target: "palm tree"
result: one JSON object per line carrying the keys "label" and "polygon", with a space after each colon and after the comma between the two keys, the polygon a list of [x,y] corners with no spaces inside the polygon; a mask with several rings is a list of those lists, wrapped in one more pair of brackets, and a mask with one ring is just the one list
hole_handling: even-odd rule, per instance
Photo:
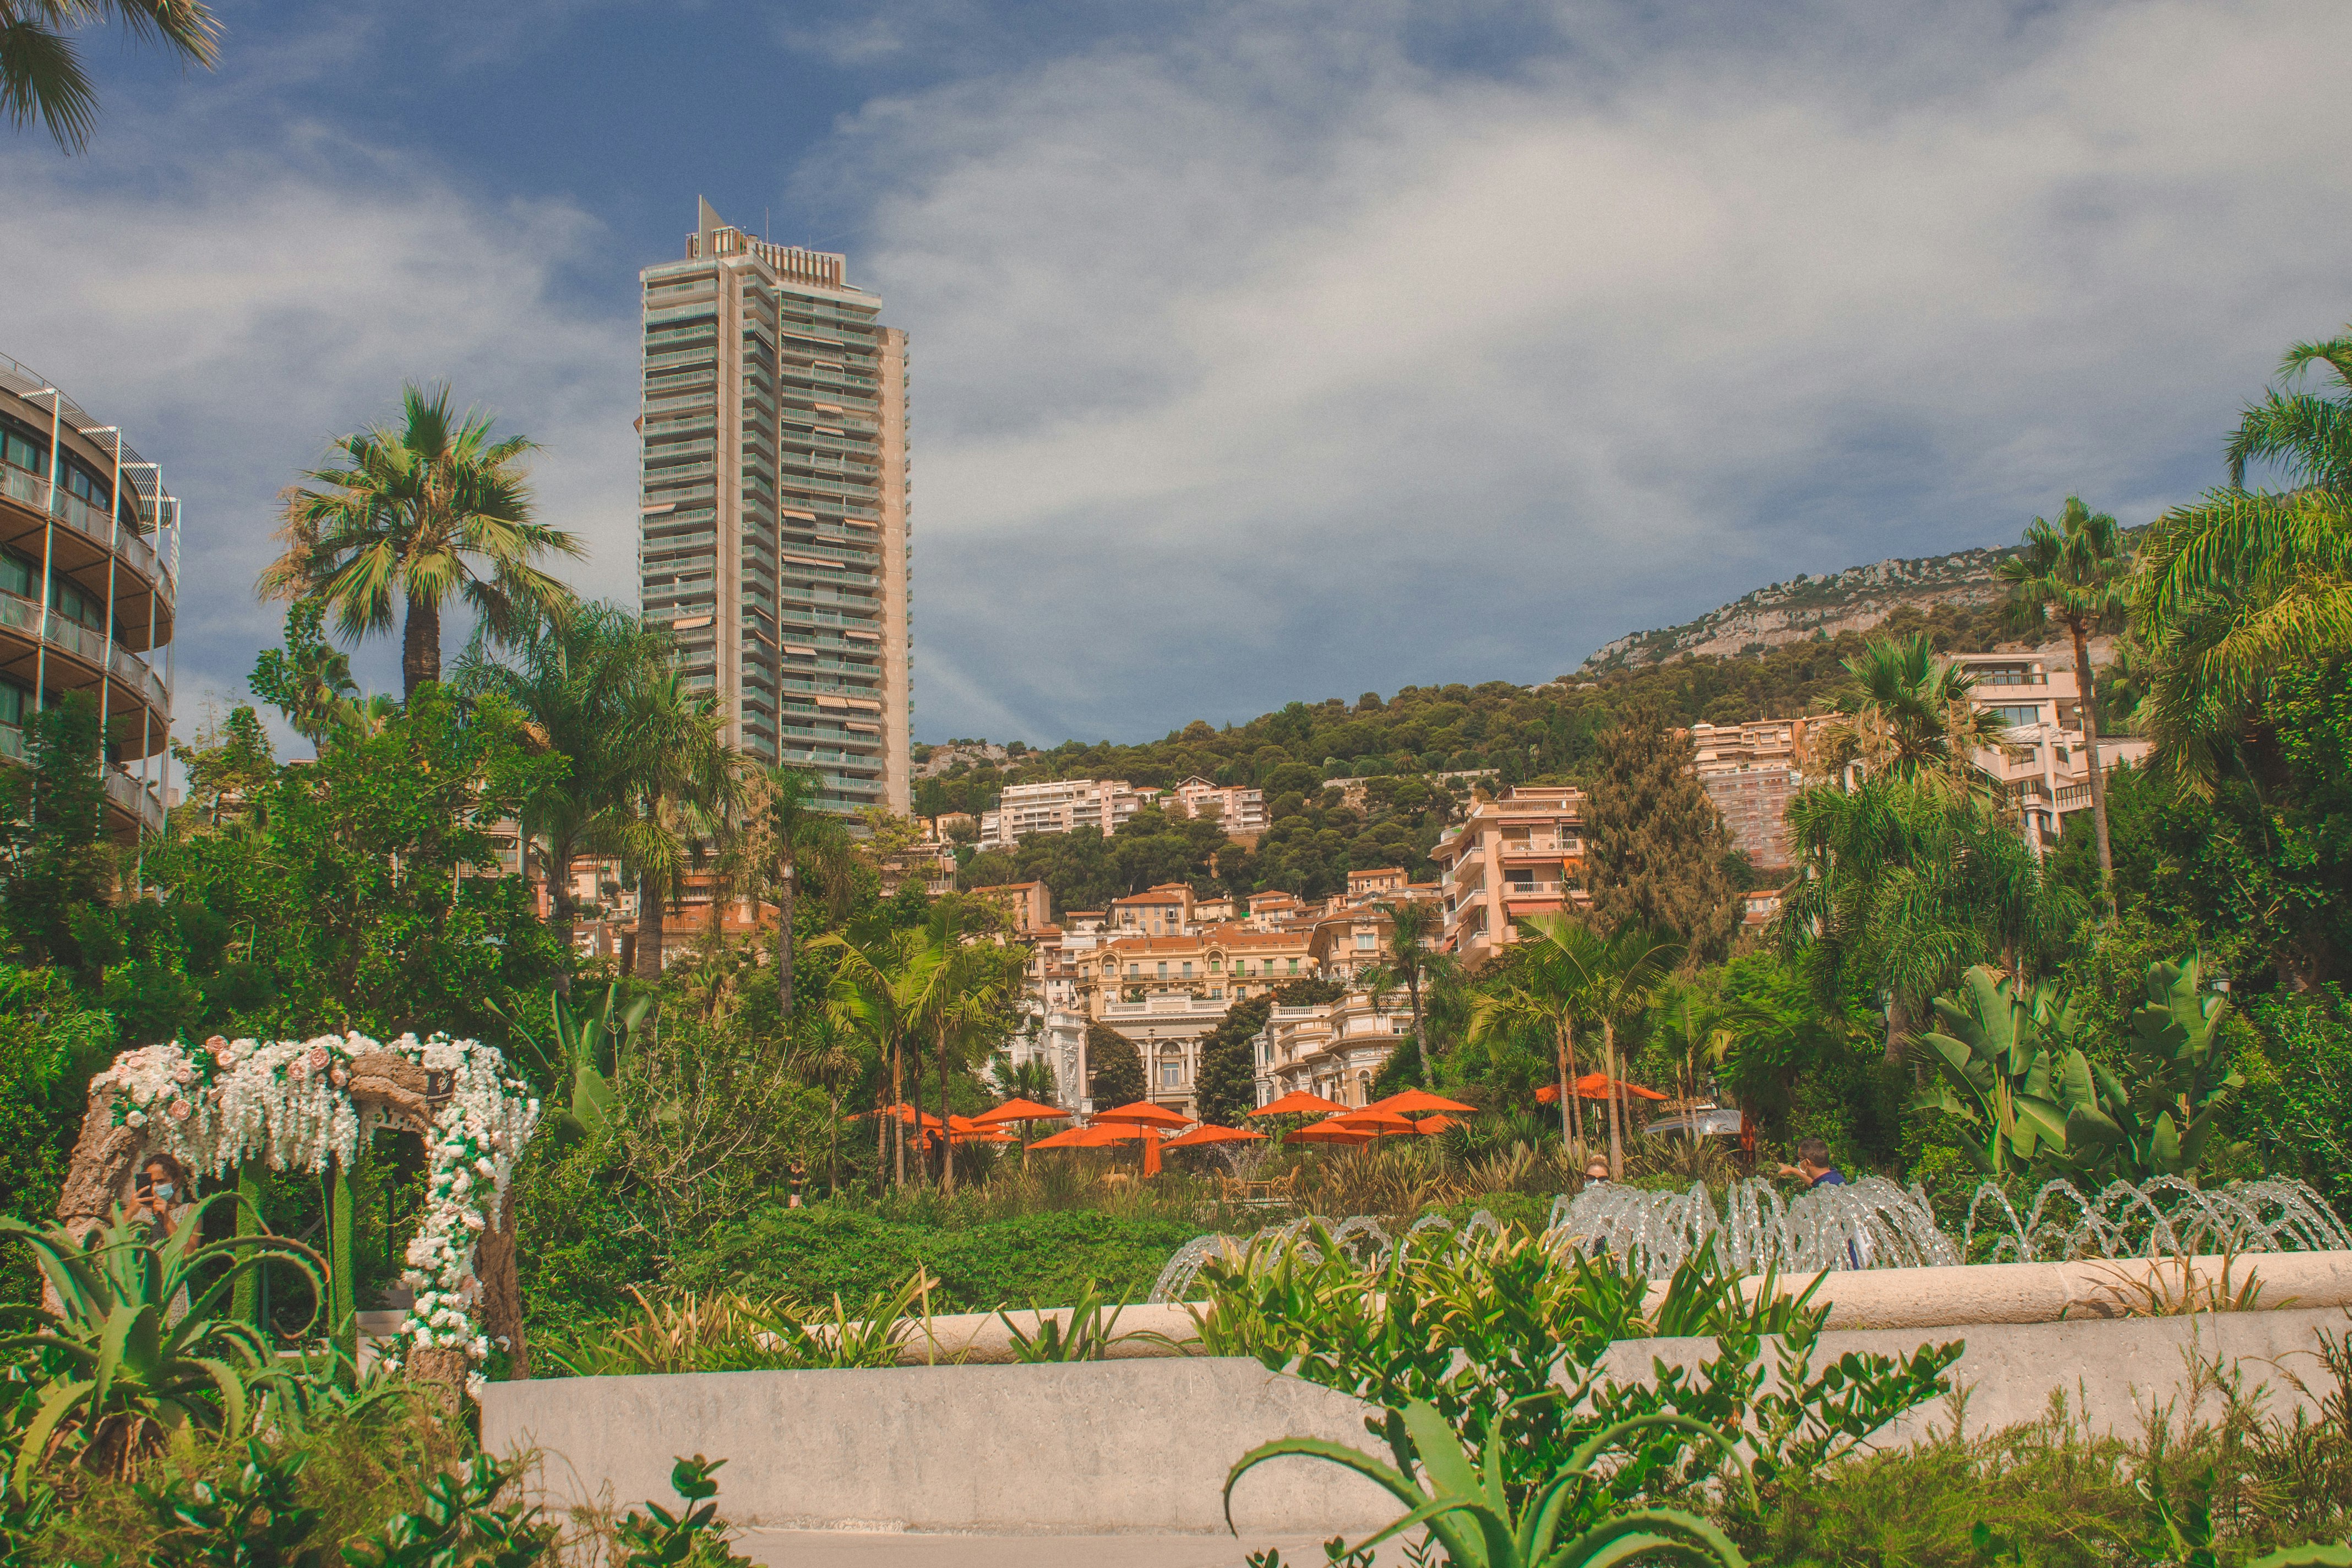
{"label": "palm tree", "polygon": [[1424,987],[1452,963],[1451,956],[1433,951],[1431,943],[1443,931],[1443,908],[1431,900],[1380,901],[1374,910],[1388,921],[1387,944],[1380,963],[1365,972],[1361,979],[1378,1004],[1391,990],[1401,987],[1407,992],[1412,1016],[1412,1035],[1424,1088],[1434,1089],[1434,1070],[1425,1037]]}
{"label": "palm tree", "polygon": [[[948,960],[949,948],[929,940],[927,929],[894,930],[870,920],[819,937],[811,949],[837,953],[828,986],[826,1009],[838,1022],[871,1039],[888,1067],[893,1120],[898,1124],[895,1146],[895,1185],[906,1185],[905,1121],[896,1108],[905,1106],[908,1049],[919,1050],[918,1026],[939,979],[934,972]],[[919,1054],[913,1064],[919,1083]]]}
{"label": "palm tree", "polygon": [[827,1184],[829,1192],[838,1189],[838,1137],[844,1086],[861,1075],[866,1065],[856,1047],[856,1032],[845,1019],[828,1010],[819,1010],[796,1026],[790,1056],[793,1068],[803,1078],[825,1089],[830,1104]]}
{"label": "palm tree", "polygon": [[1996,576],[2011,585],[2007,615],[2014,629],[2040,630],[2054,620],[2069,632],[2074,653],[2102,889],[2112,913],[2115,898],[2105,778],[2100,758],[2095,678],[2089,654],[2088,637],[2120,626],[2126,606],[2122,584],[2126,563],[2116,519],[2109,514],[2091,512],[2078,497],[2069,496],[2057,526],[2037,516],[2026,531],[2022,553],[1999,563]]}
{"label": "palm tree", "polygon": [[[691,693],[687,678],[672,665],[641,671],[624,694],[612,737],[612,780],[620,802],[600,839],[614,847],[640,889],[634,971],[641,979],[657,979],[661,972],[666,905],[682,892],[688,871],[701,865],[719,824],[740,798],[737,753],[721,739],[726,718],[715,698]],[[719,920],[721,905],[714,899],[710,918]]]}
{"label": "palm tree", "polygon": [[473,411],[453,416],[448,386],[428,395],[413,384],[403,387],[404,423],[338,438],[331,444],[330,464],[303,475],[312,487],[290,490],[278,533],[283,552],[259,576],[263,598],[319,597],[334,610],[340,632],[355,638],[390,630],[402,601],[404,700],[441,675],[440,623],[443,602],[457,595],[496,637],[513,637],[535,614],[559,617],[571,605],[570,591],[533,563],[543,554],[582,555],[575,535],[533,521],[530,495],[518,460],[537,447],[522,437],[492,441],[493,416]]}
{"label": "palm tree", "polygon": [[1827,1002],[1858,982],[1873,987],[1885,1005],[1885,1058],[1896,1062],[1930,1001],[1973,963],[1997,963],[2009,971],[2049,968],[2069,943],[2084,914],[2079,898],[2054,878],[1990,802],[1924,776],[1881,775],[1864,779],[1856,789],[1809,788],[1789,804],[1788,819],[1799,868],[1772,929],[1781,950],[1809,964],[1818,994]]}
{"label": "palm tree", "polygon": [[843,818],[816,805],[823,780],[813,773],[786,766],[763,769],[748,779],[741,831],[730,857],[730,881],[747,897],[761,900],[772,895],[778,909],[775,957],[781,1010],[789,1017],[793,1005],[794,969],[793,936],[803,871],[814,870],[836,918],[843,914],[854,887],[855,843]]}
{"label": "palm tree", "polygon": [[2007,728],[1993,713],[1977,709],[1971,700],[1975,681],[1963,668],[1935,654],[1931,638],[1923,632],[1906,638],[1874,637],[1844,667],[1850,678],[1837,695],[1843,718],[1831,728],[1832,755],[1860,764],[1865,772],[1939,780],[1962,788],[1982,789],[1987,777],[1974,763],[1972,752],[2000,744]]}
{"label": "palm tree", "polygon": [[0,0],[0,110],[16,128],[37,119],[67,153],[84,151],[96,121],[96,95],[67,29],[110,20],[120,23],[132,39],[159,41],[183,60],[212,68],[217,61],[220,25],[202,0]]}
{"label": "palm tree", "polygon": [[[2280,376],[2292,386],[2317,365],[2331,373],[2337,396],[2274,388],[2245,411],[2228,446],[2229,484],[2158,519],[2141,546],[2132,608],[2135,628],[2156,662],[2155,679],[2143,709],[2158,765],[2193,794],[2210,797],[2225,757],[2236,749],[2262,706],[2273,671],[2326,660],[2352,647],[2352,332],[2325,342],[2297,344],[2284,356]],[[2284,491],[2247,489],[2247,468],[2255,461],[2276,465],[2291,484]]]}
{"label": "palm tree", "polygon": [[[1617,1024],[1639,1011],[1682,959],[1682,945],[1631,926],[1608,938],[1566,914],[1538,914],[1516,921],[1522,939],[1515,948],[1510,977],[1500,989],[1481,995],[1474,1005],[1471,1031],[1474,1041],[1514,1026],[1539,1022],[1550,1028],[1556,1041],[1563,1135],[1574,1157],[1581,1146],[1573,1128],[1575,1091],[1574,1026],[1580,1019],[1599,1022],[1603,1031],[1605,1075],[1613,1085],[1619,1079],[1613,1037]],[[1612,1089],[1609,1117],[1612,1173],[1622,1174],[1622,1135],[1617,1093]]]}
{"label": "palm tree", "polygon": [[[576,909],[571,868],[580,855],[620,841],[629,791],[623,744],[630,740],[631,697],[646,683],[663,680],[676,652],[666,628],[611,604],[596,604],[563,618],[535,616],[510,641],[510,658],[492,658],[486,639],[478,635],[455,670],[457,688],[469,695],[496,692],[519,709],[539,745],[567,761],[566,775],[541,791],[523,805],[525,840],[541,843],[553,924],[568,951],[572,942]],[[569,988],[567,974],[558,978],[559,990]]]}
{"label": "palm tree", "polygon": [[1674,985],[1659,1002],[1652,1037],[1681,1061],[1685,1101],[1696,1103],[1697,1063],[1701,1056],[1718,1060],[1732,1034],[1732,1012],[1699,985],[1685,983]]}
{"label": "palm tree", "polygon": [[950,1113],[949,1085],[951,1069],[969,1062],[976,1048],[993,1046],[1004,1037],[1012,1008],[1022,994],[1030,952],[1025,946],[970,940],[969,934],[958,937],[959,944],[940,973],[944,983],[924,1008],[934,1032],[942,1155],[941,1176],[943,1190],[951,1193],[954,1185],[953,1142],[946,1131]]}

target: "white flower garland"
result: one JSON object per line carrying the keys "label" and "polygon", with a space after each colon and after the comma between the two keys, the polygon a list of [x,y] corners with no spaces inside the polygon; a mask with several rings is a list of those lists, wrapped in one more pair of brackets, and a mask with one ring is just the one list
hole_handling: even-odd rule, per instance
{"label": "white flower garland", "polygon": [[[503,1198],[516,1163],[536,1127],[541,1105],[496,1049],[475,1041],[406,1036],[384,1045],[355,1033],[299,1041],[209,1040],[197,1050],[167,1042],[123,1053],[90,1087],[112,1091],[115,1123],[145,1130],[152,1145],[198,1174],[217,1175],[258,1156],[272,1168],[320,1173],[332,1162],[351,1163],[375,1117],[354,1104],[348,1092],[350,1061],[374,1052],[396,1055],[451,1078],[452,1092],[436,1112],[429,1142],[426,1208],[420,1232],[406,1249],[404,1281],[415,1294],[397,1337],[407,1349],[462,1349],[478,1364],[490,1347],[474,1324],[476,1243]],[[387,1368],[397,1371],[402,1357],[390,1354]]]}

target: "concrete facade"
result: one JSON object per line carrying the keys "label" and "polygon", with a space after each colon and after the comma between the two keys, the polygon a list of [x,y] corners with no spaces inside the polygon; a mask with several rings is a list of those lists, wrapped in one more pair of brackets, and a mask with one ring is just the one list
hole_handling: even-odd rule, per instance
{"label": "concrete facade", "polygon": [[803,766],[821,776],[820,805],[847,814],[873,805],[908,813],[911,784],[909,624],[910,543],[906,334],[879,321],[879,298],[846,284],[844,257],[766,243],[723,223],[705,201],[683,259],[642,272],[640,597],[645,615],[674,630],[689,685],[722,700],[729,741],[759,761]]}

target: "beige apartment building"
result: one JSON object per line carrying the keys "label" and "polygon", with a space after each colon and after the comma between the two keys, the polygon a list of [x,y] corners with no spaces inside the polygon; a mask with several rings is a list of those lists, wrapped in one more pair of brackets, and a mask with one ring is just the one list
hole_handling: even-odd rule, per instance
{"label": "beige apartment building", "polygon": [[1265,832],[1269,821],[1262,790],[1244,786],[1221,786],[1196,775],[1181,781],[1171,793],[1189,817],[1214,815],[1230,837],[1253,842]]}
{"label": "beige apartment building", "polygon": [[[2074,669],[2032,655],[1954,655],[1952,659],[1976,679],[1972,700],[1979,710],[1990,710],[2008,725],[2008,745],[1979,752],[1975,760],[1999,781],[2020,815],[2021,826],[2038,852],[2056,844],[2065,816],[2090,810],[2089,756],[2082,726],[2080,688]],[[2110,770],[2125,762],[2143,763],[2151,748],[2146,740],[2102,736],[2100,749],[2103,766]]]}
{"label": "beige apartment building", "polygon": [[1262,1107],[1293,1090],[1304,1090],[1348,1106],[1360,1107],[1372,1102],[1371,1083],[1411,1026],[1411,1013],[1395,995],[1378,1005],[1368,994],[1353,990],[1335,1003],[1275,1007],[1255,1041],[1255,1103]]}
{"label": "beige apartment building", "polygon": [[1012,848],[1029,835],[1066,833],[1083,826],[1095,826],[1107,837],[1156,797],[1158,791],[1137,791],[1123,780],[1071,779],[1006,786],[996,810],[981,816],[979,844],[982,848]]}
{"label": "beige apartment building", "polygon": [[880,321],[881,300],[847,283],[844,256],[771,244],[728,225],[703,201],[683,260],[645,268],[642,288],[640,595],[645,616],[673,629],[689,683],[724,701],[728,741],[759,761],[803,766],[821,777],[820,804],[845,814],[877,805],[905,815],[910,798],[910,552],[907,334]]}
{"label": "beige apartment building", "polygon": [[1517,939],[1512,921],[1528,915],[1574,909],[1590,902],[1582,888],[1585,849],[1582,793],[1570,786],[1524,785],[1508,787],[1496,798],[1475,803],[1463,824],[1432,851],[1446,907],[1446,945],[1467,963],[1478,964]]}
{"label": "beige apartment building", "polygon": [[1695,724],[1689,732],[1696,754],[1696,773],[1722,815],[1735,848],[1745,852],[1757,868],[1779,870],[1792,867],[1794,859],[1786,825],[1786,806],[1802,786],[1808,726],[1819,727],[1822,720],[1801,718],[1755,721],[1724,725]]}

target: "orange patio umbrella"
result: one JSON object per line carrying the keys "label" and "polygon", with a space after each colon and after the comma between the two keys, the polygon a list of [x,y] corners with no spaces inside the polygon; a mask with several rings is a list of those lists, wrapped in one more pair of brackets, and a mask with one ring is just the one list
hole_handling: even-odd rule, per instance
{"label": "orange patio umbrella", "polygon": [[1044,1105],[1024,1099],[1015,1098],[970,1119],[974,1124],[985,1127],[1009,1122],[1069,1119],[1073,1113],[1067,1110]]}
{"label": "orange patio umbrella", "polygon": [[[1628,1080],[1613,1080],[1596,1071],[1574,1081],[1574,1088],[1579,1099],[1600,1100],[1608,1099],[1613,1089],[1638,1097],[1654,1100],[1664,1100],[1668,1096]],[[1547,1084],[1537,1090],[1536,1097],[1539,1103],[1550,1104],[1559,1101],[1559,1087],[1555,1084]]]}
{"label": "orange patio umbrella", "polygon": [[1139,1129],[1144,1136],[1142,1174],[1147,1177],[1157,1175],[1161,1170],[1160,1132],[1169,1129],[1181,1129],[1194,1120],[1149,1101],[1138,1101],[1096,1113],[1095,1122],[1131,1125]]}
{"label": "orange patio umbrella", "polygon": [[1337,1143],[1355,1146],[1370,1142],[1374,1135],[1371,1131],[1349,1126],[1339,1118],[1331,1118],[1292,1131],[1286,1135],[1286,1142],[1321,1143]]}
{"label": "orange patio umbrella", "polygon": [[1432,1112],[1464,1114],[1475,1113],[1476,1108],[1444,1098],[1416,1087],[1388,1097],[1366,1108],[1408,1115],[1420,1115]]}
{"label": "orange patio umbrella", "polygon": [[1303,1090],[1294,1090],[1270,1103],[1249,1113],[1253,1118],[1277,1115],[1326,1115],[1344,1111],[1347,1108],[1333,1101]]}
{"label": "orange patio umbrella", "polygon": [[1429,1116],[1416,1124],[1416,1131],[1426,1135],[1437,1135],[1452,1128],[1461,1125],[1455,1119],[1440,1114]]}
{"label": "orange patio umbrella", "polygon": [[1073,1127],[1028,1145],[1032,1150],[1068,1148],[1102,1147],[1139,1136],[1133,1128],[1091,1126],[1080,1128]]}
{"label": "orange patio umbrella", "polygon": [[1366,1107],[1332,1119],[1339,1124],[1379,1136],[1417,1131],[1414,1122],[1408,1117],[1394,1111],[1375,1107]]}
{"label": "orange patio umbrella", "polygon": [[1218,1144],[1246,1141],[1265,1141],[1265,1134],[1252,1131],[1204,1123],[1167,1142],[1161,1146],[1164,1150]]}
{"label": "orange patio umbrella", "polygon": [[861,1119],[867,1116],[894,1116],[902,1122],[910,1125],[919,1124],[926,1128],[936,1129],[940,1126],[939,1119],[928,1112],[920,1112],[914,1107],[902,1102],[878,1110],[857,1113]]}

